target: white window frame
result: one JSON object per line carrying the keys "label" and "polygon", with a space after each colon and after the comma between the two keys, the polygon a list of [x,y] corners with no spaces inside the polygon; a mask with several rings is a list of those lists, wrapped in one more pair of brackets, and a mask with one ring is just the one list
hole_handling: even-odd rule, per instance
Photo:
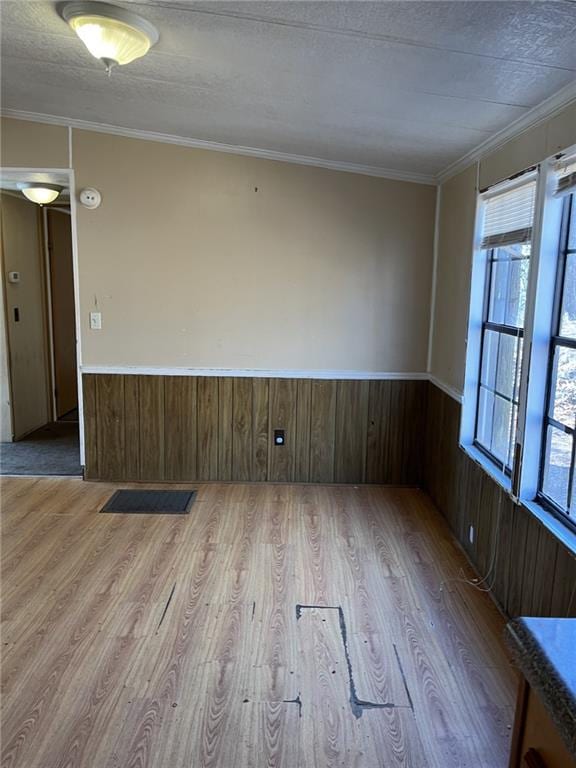
{"label": "white window frame", "polygon": [[[481,356],[485,306],[486,282],[488,271],[489,249],[482,248],[482,236],[484,225],[484,218],[487,201],[504,190],[511,189],[525,183],[529,176],[536,176],[536,205],[537,205],[541,176],[537,167],[529,172],[522,173],[516,178],[498,185],[494,188],[481,194],[476,186],[477,201],[473,242],[473,250],[468,330],[466,342],[465,376],[460,433],[460,446],[478,463],[506,490],[512,491],[512,479],[514,475],[514,465],[512,478],[475,445],[476,425],[481,368]],[[528,310],[527,305],[524,323],[524,346],[520,390],[519,415],[522,407],[522,381],[525,369]],[[537,234],[534,228],[534,223],[531,243],[530,270],[527,297],[528,304],[534,252],[534,241]]]}
{"label": "white window frame", "polygon": [[[470,281],[470,306],[466,344],[465,377],[460,430],[460,447],[506,490],[514,500],[525,505],[572,550],[576,552],[576,533],[565,523],[537,501],[542,455],[542,447],[553,318],[554,314],[563,198],[554,196],[556,185],[555,168],[558,156],[543,161],[537,168],[536,200],[531,243],[530,270],[527,291],[524,325],[524,344],[520,385],[515,457],[511,478],[474,445],[481,360],[481,349],[488,251],[481,248],[485,204],[491,192],[480,193],[477,186],[477,205],[472,250],[473,254]],[[575,145],[561,154],[573,155],[576,151]]]}

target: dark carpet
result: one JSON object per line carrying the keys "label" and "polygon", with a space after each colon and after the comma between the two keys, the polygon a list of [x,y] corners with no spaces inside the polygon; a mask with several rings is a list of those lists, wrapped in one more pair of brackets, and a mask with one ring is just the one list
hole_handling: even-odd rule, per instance
{"label": "dark carpet", "polygon": [[68,475],[77,476],[82,474],[79,455],[79,439],[78,424],[71,422],[60,422],[47,425],[37,430],[21,440],[16,442],[0,444],[0,475]]}

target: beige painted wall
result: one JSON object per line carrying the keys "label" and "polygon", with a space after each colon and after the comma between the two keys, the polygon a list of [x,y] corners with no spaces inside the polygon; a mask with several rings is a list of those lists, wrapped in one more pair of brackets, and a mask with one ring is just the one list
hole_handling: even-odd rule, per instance
{"label": "beige painted wall", "polygon": [[[47,342],[45,312],[45,299],[37,206],[23,199],[4,194],[0,196],[4,266],[4,281],[9,271],[19,271],[21,275],[20,283],[5,283],[10,366],[13,403],[13,432],[17,438],[49,422],[49,406]],[[17,306],[20,313],[20,321],[15,323],[14,310]]]}
{"label": "beige painted wall", "polygon": [[[104,201],[97,211],[78,210],[79,264],[84,365],[129,365],[273,369],[420,372],[426,369],[435,195],[435,187],[393,181],[75,130],[73,132],[73,160],[78,190],[89,185],[100,189]],[[89,312],[97,307],[102,313],[102,331],[89,331]]]}
{"label": "beige painted wall", "polygon": [[465,355],[465,341],[468,318],[471,261],[476,203],[476,165],[470,167],[443,184],[441,189],[438,242],[436,290],[431,370],[434,376],[460,392],[463,388],[463,362]]}
{"label": "beige painted wall", "polygon": [[29,168],[69,168],[68,145],[68,129],[64,127],[6,118],[0,118],[0,166],[6,167]]}
{"label": "beige painted wall", "polygon": [[[432,373],[438,380],[460,392],[464,389],[465,346],[469,309],[470,281],[476,198],[476,166],[474,165],[444,183],[441,188],[440,222],[438,236],[438,255],[432,353]],[[576,143],[576,101],[554,117],[521,134],[481,160],[479,166],[479,190],[489,186],[541,161],[551,155]]]}
{"label": "beige painted wall", "polygon": [[570,146],[576,142],[576,101],[555,116],[522,133],[482,159],[480,163],[479,182],[479,188],[484,189],[525,169]]}

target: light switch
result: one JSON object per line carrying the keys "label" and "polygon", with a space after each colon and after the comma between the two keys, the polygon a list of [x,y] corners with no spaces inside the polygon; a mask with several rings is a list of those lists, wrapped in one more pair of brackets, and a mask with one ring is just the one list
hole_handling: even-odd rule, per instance
{"label": "light switch", "polygon": [[102,327],[101,314],[100,312],[90,312],[90,330],[101,330]]}

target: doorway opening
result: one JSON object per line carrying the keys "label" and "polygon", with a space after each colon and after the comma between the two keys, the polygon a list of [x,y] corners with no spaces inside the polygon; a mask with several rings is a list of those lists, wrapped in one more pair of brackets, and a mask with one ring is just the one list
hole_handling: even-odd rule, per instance
{"label": "doorway opening", "polygon": [[[77,348],[71,209],[68,173],[64,172],[3,171],[0,176],[0,197],[2,284],[0,314],[2,351],[0,363],[1,427],[0,473],[5,474],[34,475],[81,475]],[[44,183],[58,186],[61,192],[53,202],[41,206],[24,196],[22,189],[29,183]]]}

